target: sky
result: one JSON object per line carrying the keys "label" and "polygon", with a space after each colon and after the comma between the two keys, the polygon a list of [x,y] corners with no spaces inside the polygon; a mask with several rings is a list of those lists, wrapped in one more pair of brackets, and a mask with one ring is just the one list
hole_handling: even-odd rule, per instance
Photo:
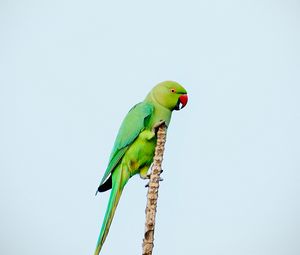
{"label": "sky", "polygon": [[[168,133],[158,204],[154,254],[249,255],[300,255],[300,99],[300,2],[296,0],[212,1],[132,1],[76,1],[64,0],[42,1],[0,0],[0,7],[0,142],[0,254],[7,255],[93,254],[110,192],[93,196],[106,168],[114,140],[121,122],[130,108],[142,100],[156,83],[166,80],[176,80],[188,90],[189,102],[184,109],[173,114]],[[140,254],[144,228],[146,199],[145,182],[135,175],[126,185],[107,239],[103,248],[103,254]]]}

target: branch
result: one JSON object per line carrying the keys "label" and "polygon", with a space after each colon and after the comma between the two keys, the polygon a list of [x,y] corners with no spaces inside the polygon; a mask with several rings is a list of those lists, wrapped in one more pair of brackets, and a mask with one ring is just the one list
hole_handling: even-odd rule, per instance
{"label": "branch", "polygon": [[156,145],[154,159],[151,172],[147,196],[146,217],[145,228],[145,232],[143,242],[143,255],[152,255],[152,251],[154,246],[154,238],[155,220],[157,204],[159,184],[160,179],[160,175],[162,171],[161,167],[163,158],[164,148],[166,140],[166,125],[162,124],[159,128],[157,134],[157,143]]}

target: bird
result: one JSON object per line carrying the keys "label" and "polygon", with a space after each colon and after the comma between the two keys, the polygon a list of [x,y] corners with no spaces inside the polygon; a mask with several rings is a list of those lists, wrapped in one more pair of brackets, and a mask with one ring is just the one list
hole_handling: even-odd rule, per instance
{"label": "bird", "polygon": [[158,84],[149,92],[144,100],[131,108],[124,119],[121,125],[114,143],[112,151],[110,155],[109,162],[103,177],[101,180],[96,193],[111,190],[110,196],[94,254],[99,255],[109,231],[115,212],[117,206],[124,187],[132,176],[139,174],[142,179],[149,179],[148,171],[153,161],[157,137],[157,128],[163,124],[168,128],[173,110],[180,110],[185,107],[188,101],[188,97],[186,89],[181,85],[174,81],[165,81]]}

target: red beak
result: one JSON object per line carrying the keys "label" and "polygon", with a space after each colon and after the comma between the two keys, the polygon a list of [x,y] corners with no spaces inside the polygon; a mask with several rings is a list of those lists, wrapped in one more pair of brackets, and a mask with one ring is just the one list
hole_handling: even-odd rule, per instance
{"label": "red beak", "polygon": [[179,97],[180,102],[182,105],[180,109],[184,108],[186,105],[188,101],[188,97],[187,94],[184,94]]}

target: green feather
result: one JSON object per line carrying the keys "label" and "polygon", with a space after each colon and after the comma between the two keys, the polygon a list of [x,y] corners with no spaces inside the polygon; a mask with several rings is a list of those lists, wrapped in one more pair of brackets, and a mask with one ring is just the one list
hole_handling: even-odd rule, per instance
{"label": "green feather", "polygon": [[145,120],[152,114],[153,110],[153,105],[143,102],[136,105],[130,110],[125,118],[122,123],[115,141],[108,166],[102,179],[100,183],[100,186],[105,182],[108,177],[115,168],[121,159],[124,155],[130,145],[138,136],[141,131],[145,128]]}
{"label": "green feather", "polygon": [[105,240],[109,230],[114,214],[120,198],[124,186],[127,182],[130,177],[126,172],[127,171],[122,171],[121,165],[119,165],[112,175],[112,180],[114,184],[111,192],[109,201],[104,219],[99,237],[97,243],[96,249],[94,254],[97,255],[99,254],[103,244]]}

